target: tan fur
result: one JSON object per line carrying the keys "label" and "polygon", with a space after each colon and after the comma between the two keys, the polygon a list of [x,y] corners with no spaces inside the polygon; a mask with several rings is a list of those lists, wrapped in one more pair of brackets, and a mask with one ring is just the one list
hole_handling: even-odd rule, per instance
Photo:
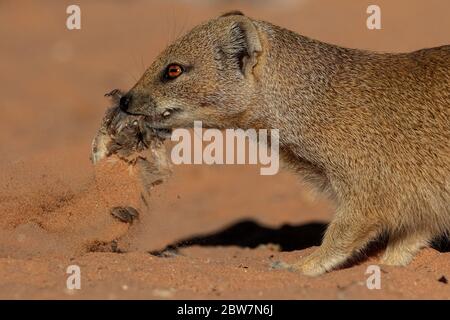
{"label": "tan fur", "polygon": [[[450,45],[400,54],[380,53],[344,48],[310,39],[269,23],[232,13],[201,24],[169,46],[156,60],[129,93],[132,98],[128,112],[147,115],[151,126],[166,128],[191,127],[194,120],[201,120],[207,127],[226,128],[280,128],[280,146],[283,159],[300,174],[328,193],[336,201],[337,211],[324,237],[323,243],[317,251],[295,266],[305,274],[317,275],[340,266],[356,253],[364,249],[367,243],[382,233],[389,234],[389,243],[382,262],[393,265],[406,265],[421,247],[427,246],[432,238],[447,233],[450,228]],[[161,74],[169,63],[178,63],[186,67],[185,73],[175,80],[161,81]],[[171,113],[168,118],[161,115],[168,109]]]}

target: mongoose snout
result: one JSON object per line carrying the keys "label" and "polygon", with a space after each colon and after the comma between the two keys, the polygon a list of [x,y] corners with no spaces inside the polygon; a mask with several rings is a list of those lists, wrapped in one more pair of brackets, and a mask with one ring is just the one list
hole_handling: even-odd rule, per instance
{"label": "mongoose snout", "polygon": [[130,94],[126,94],[122,96],[119,101],[119,106],[122,111],[127,112],[132,98]]}
{"label": "mongoose snout", "polygon": [[249,18],[236,11],[203,23],[175,41],[158,56],[129,93],[130,99],[121,100],[120,107],[128,113],[146,116],[149,126],[159,128],[193,127],[194,121],[202,121],[205,126],[219,128],[255,128],[280,129],[280,155],[300,176],[328,195],[336,204],[336,213],[325,234],[322,245],[311,255],[295,264],[295,268],[308,275],[317,275],[340,267],[353,256],[363,250],[368,242],[385,233],[390,238],[381,262],[390,265],[404,265],[410,262],[419,249],[428,245],[434,237],[448,233],[450,229],[450,45],[404,53],[379,53],[341,47],[311,39],[269,23]]}

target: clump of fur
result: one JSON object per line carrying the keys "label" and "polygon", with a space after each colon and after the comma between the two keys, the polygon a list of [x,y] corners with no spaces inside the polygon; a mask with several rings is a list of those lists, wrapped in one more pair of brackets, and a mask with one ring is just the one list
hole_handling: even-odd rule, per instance
{"label": "clump of fur", "polygon": [[164,137],[158,132],[146,125],[145,116],[131,115],[124,112],[118,107],[118,103],[123,92],[116,89],[105,95],[111,97],[114,104],[112,107],[108,108],[102,121],[99,129],[92,143],[92,148],[91,159],[94,164],[105,158],[111,157],[115,157],[127,163],[131,166],[137,168],[146,189],[148,190],[153,186],[161,183],[164,177],[168,176],[171,171],[170,161],[167,156],[167,151],[164,144]]}

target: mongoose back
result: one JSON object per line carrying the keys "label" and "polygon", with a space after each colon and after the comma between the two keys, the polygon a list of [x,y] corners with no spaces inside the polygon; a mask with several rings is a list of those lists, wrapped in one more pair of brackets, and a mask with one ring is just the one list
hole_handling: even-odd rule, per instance
{"label": "mongoose back", "polygon": [[407,265],[422,246],[427,246],[434,237],[448,234],[450,227],[450,45],[404,53],[378,53],[340,47],[311,39],[266,22],[252,19],[239,12],[232,12],[201,24],[177,40],[161,53],[136,84],[120,101],[121,108],[129,113],[145,115],[151,127],[167,129],[192,126],[195,120],[202,121],[204,126],[218,128],[275,128],[280,130],[280,155],[290,167],[334,200],[337,210],[324,236],[322,244],[315,252],[291,267],[308,275],[318,275],[341,266],[379,235],[386,234],[389,240],[381,263],[392,265]]}

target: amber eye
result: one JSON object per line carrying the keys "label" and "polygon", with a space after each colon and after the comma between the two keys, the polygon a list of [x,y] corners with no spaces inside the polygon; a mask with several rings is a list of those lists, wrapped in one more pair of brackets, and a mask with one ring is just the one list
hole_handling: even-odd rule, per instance
{"label": "amber eye", "polygon": [[183,72],[183,70],[181,66],[176,64],[172,64],[168,66],[166,70],[166,78],[170,79],[174,79],[181,75]]}

